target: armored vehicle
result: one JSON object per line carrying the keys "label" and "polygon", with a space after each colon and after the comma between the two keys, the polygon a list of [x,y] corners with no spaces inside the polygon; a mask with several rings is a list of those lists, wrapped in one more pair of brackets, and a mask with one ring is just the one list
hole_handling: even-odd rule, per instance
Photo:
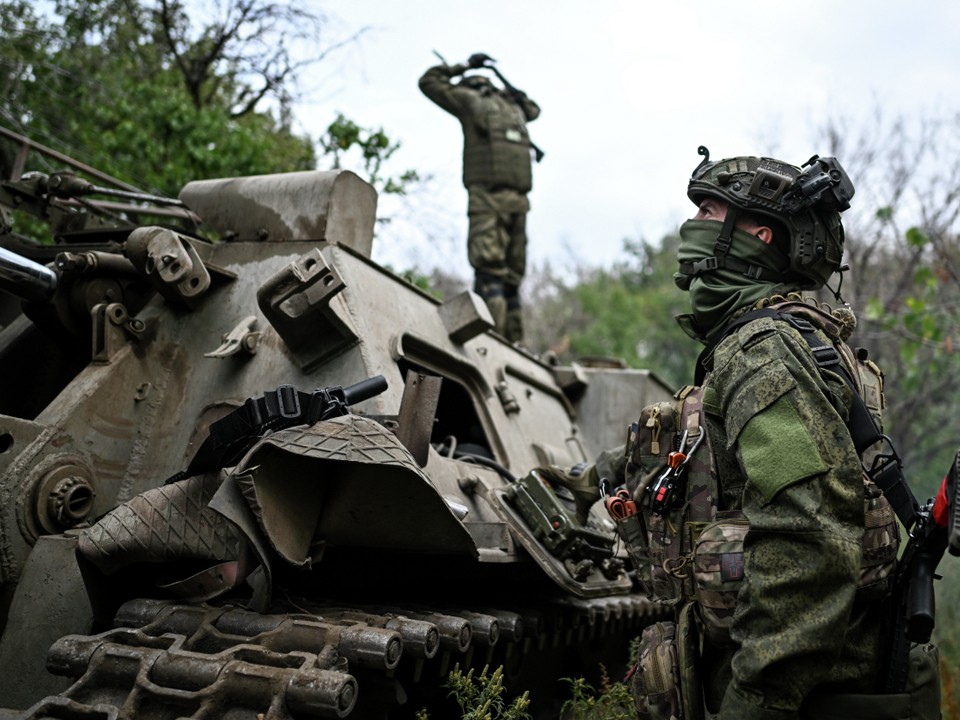
{"label": "armored vehicle", "polygon": [[[666,387],[649,371],[550,364],[497,336],[483,302],[471,292],[441,300],[371,260],[377,200],[374,188],[347,170],[192,181],[172,200],[151,196],[82,167],[62,172],[28,173],[0,183],[0,324],[0,718],[202,718],[411,717],[423,707],[434,717],[451,717],[444,684],[452,668],[503,667],[509,693],[531,690],[536,714],[565,689],[558,679],[621,672],[631,638],[653,615],[638,593],[610,523],[596,507],[582,513],[546,467],[572,469],[622,441],[628,419],[644,404],[668,397]],[[50,224],[50,244],[19,235],[14,221],[26,215]]]}

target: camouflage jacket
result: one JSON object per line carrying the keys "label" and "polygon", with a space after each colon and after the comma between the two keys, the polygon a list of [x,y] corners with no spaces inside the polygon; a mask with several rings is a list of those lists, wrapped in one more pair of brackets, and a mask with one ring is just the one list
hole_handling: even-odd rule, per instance
{"label": "camouflage jacket", "polygon": [[419,81],[420,89],[428,98],[460,120],[464,137],[463,160],[463,182],[465,186],[480,185],[493,189],[505,188],[525,193],[532,189],[531,148],[526,123],[539,117],[540,109],[536,103],[524,96],[517,102],[501,89],[486,93],[461,85],[450,83],[457,68],[444,65],[429,68]]}
{"label": "camouflage jacket", "polygon": [[[799,717],[799,706],[814,688],[833,688],[846,692],[874,692],[880,669],[881,605],[858,598],[864,530],[864,486],[861,464],[845,424],[852,393],[840,377],[818,368],[803,337],[786,322],[760,317],[743,325],[719,342],[704,387],[703,406],[719,484],[719,510],[741,510],[750,523],[744,546],[744,579],[731,625],[732,650],[705,651],[702,671],[708,707],[719,705],[722,720]],[[824,342],[834,342],[851,359],[848,347],[818,331]],[[829,315],[817,325],[829,327]]]}

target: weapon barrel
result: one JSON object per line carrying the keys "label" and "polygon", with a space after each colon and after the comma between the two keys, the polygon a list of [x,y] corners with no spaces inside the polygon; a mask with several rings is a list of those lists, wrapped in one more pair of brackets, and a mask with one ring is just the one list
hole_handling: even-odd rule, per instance
{"label": "weapon barrel", "polygon": [[53,270],[11,251],[0,247],[0,289],[8,292],[28,301],[46,301],[51,298],[57,286],[58,276]]}
{"label": "weapon barrel", "polygon": [[353,405],[382,393],[387,389],[387,383],[385,378],[381,375],[377,375],[347,387],[343,389],[345,402],[347,406]]}

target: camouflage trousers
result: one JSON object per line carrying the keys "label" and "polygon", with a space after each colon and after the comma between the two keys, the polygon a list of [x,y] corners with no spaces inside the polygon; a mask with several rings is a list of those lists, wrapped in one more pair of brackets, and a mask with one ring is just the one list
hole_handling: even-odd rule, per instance
{"label": "camouflage trousers", "polygon": [[493,317],[496,330],[512,342],[520,341],[523,336],[519,290],[526,268],[526,216],[530,203],[525,195],[509,189],[489,190],[480,186],[471,186],[469,190],[468,214],[469,218],[468,247],[469,260],[476,273],[475,290],[485,301]]}

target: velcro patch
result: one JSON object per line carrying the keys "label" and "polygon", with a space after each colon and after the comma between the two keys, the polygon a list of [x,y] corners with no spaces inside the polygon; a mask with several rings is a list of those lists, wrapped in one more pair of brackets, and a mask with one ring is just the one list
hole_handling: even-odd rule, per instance
{"label": "velcro patch", "polygon": [[741,551],[736,553],[723,553],[720,557],[720,576],[721,582],[735,582],[743,579],[744,569],[744,557]]}
{"label": "velcro patch", "polygon": [[738,440],[739,451],[744,470],[749,482],[762,494],[766,502],[770,502],[780,490],[803,479],[824,472],[828,469],[821,456],[817,445],[788,396],[784,395],[767,408],[749,420],[743,429]]}

